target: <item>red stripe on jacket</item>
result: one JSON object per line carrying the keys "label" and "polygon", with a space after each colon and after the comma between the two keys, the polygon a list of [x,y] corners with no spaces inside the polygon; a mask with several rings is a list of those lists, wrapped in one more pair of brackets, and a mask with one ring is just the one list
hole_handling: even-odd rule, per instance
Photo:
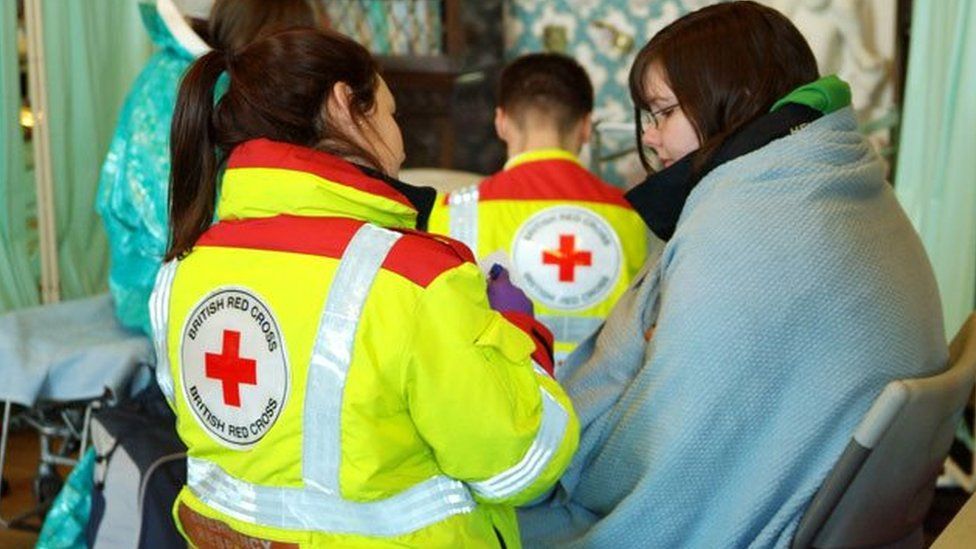
{"label": "red stripe on jacket", "polygon": [[[196,246],[226,247],[297,253],[340,259],[353,236],[365,222],[357,220],[338,217],[305,217],[286,215],[280,215],[276,217],[235,221],[225,221],[212,226],[197,241]],[[384,269],[394,272],[423,287],[427,286],[443,272],[473,259],[466,247],[450,239],[421,232],[404,230],[404,236],[396,242],[382,265]]]}
{"label": "red stripe on jacket", "polygon": [[479,201],[502,200],[540,200],[575,201],[610,204],[632,209],[629,203],[624,199],[623,192],[600,179],[576,163],[565,159],[544,160],[530,161],[500,172],[484,180],[479,186]]}
{"label": "red stripe on jacket", "polygon": [[388,184],[365,174],[354,165],[336,156],[297,145],[263,139],[255,139],[241,144],[234,148],[227,161],[227,168],[262,168],[285,169],[305,172],[371,194],[386,198],[415,209],[408,199]]}

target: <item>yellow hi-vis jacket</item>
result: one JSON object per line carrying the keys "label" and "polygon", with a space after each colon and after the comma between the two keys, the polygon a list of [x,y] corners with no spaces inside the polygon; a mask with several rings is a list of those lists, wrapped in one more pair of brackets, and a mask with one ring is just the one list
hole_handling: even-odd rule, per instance
{"label": "yellow hi-vis jacket", "polygon": [[185,537],[196,546],[355,547],[499,547],[499,537],[510,547],[520,546],[513,507],[536,498],[557,481],[577,448],[579,424],[564,390],[543,370],[552,366],[545,328],[529,317],[490,310],[484,277],[456,242],[407,229],[414,226],[419,212],[395,187],[332,155],[288,144],[256,139],[236,147],[229,157],[218,206],[218,219],[184,259],[167,263],[161,271],[150,303],[158,358],[157,380],[176,412],[178,433],[188,448],[187,481],[172,511]]}
{"label": "yellow hi-vis jacket", "polygon": [[520,154],[509,160],[502,171],[474,186],[439,198],[431,214],[429,231],[462,240],[480,260],[497,251],[504,251],[511,260],[512,279],[533,301],[537,318],[554,333],[557,361],[563,358],[600,325],[643,264],[647,254],[647,231],[644,222],[625,200],[621,191],[602,181],[583,167],[572,153],[558,149],[539,149]]}

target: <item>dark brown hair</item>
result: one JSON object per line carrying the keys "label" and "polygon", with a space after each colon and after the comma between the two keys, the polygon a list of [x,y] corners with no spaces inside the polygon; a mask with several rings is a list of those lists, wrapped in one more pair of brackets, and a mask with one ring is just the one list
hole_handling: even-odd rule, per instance
{"label": "dark brown hair", "polygon": [[214,49],[235,51],[256,40],[279,31],[296,27],[321,27],[325,20],[320,11],[318,0],[216,0],[209,17],[208,34],[209,40]]}
{"label": "dark brown hair", "polygon": [[[215,207],[217,178],[220,163],[235,146],[249,140],[262,138],[314,148],[345,157],[359,157],[379,167],[374,154],[359,147],[335,128],[327,116],[326,101],[336,83],[345,83],[351,90],[350,109],[355,120],[369,124],[366,115],[374,108],[379,80],[377,64],[365,48],[347,37],[328,30],[294,29],[272,35],[246,46],[235,54],[213,51],[196,60],[185,75],[180,88],[171,131],[170,242],[165,260],[179,258],[186,254],[212,222]],[[229,76],[229,88],[215,104],[214,90],[217,80],[225,70]]]}
{"label": "dark brown hair", "polygon": [[[641,133],[639,110],[648,108],[644,86],[647,70],[655,63],[659,64],[682,110],[697,133],[701,146],[695,153],[694,166],[700,168],[728,136],[769,110],[775,102],[797,87],[815,80],[819,75],[815,58],[808,44],[798,30],[784,15],[773,9],[751,1],[739,1],[711,5],[685,15],[658,32],[638,53],[630,72],[629,85],[637,122],[637,140],[640,145]],[[642,147],[638,147],[643,165],[649,166]]]}
{"label": "dark brown hair", "polygon": [[498,98],[500,107],[512,116],[520,125],[527,110],[534,110],[553,120],[560,134],[566,134],[585,116],[593,110],[594,94],[591,82],[584,68],[575,60],[564,55],[552,53],[536,53],[520,57],[509,64],[502,70],[499,80]]}

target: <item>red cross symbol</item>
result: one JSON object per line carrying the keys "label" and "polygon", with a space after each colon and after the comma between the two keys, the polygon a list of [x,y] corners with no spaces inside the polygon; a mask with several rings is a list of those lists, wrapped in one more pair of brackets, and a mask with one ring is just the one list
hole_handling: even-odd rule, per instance
{"label": "red cross symbol", "polygon": [[224,403],[229,406],[240,407],[240,384],[256,385],[256,360],[239,357],[240,347],[240,331],[223,330],[223,346],[221,354],[205,353],[206,374],[208,378],[220,380],[222,384]]}
{"label": "red cross symbol", "polygon": [[575,282],[575,268],[578,266],[591,266],[592,256],[591,251],[577,251],[575,248],[575,235],[570,235],[562,234],[558,237],[560,242],[558,251],[543,251],[543,264],[559,265],[559,282]]}

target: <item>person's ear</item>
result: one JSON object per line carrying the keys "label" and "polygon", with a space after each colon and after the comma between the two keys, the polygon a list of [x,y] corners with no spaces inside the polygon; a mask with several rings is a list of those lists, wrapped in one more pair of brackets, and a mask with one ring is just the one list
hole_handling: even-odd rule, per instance
{"label": "person's ear", "polygon": [[592,132],[593,127],[592,120],[592,113],[587,113],[581,120],[579,124],[579,136],[581,144],[589,142]]}
{"label": "person's ear", "polygon": [[507,141],[509,136],[508,135],[510,121],[502,108],[496,106],[494,122],[497,136],[503,141]]}
{"label": "person's ear", "polygon": [[352,113],[351,105],[353,92],[350,86],[343,82],[336,82],[328,95],[326,107],[329,119],[340,128],[347,131],[357,131],[357,125]]}

